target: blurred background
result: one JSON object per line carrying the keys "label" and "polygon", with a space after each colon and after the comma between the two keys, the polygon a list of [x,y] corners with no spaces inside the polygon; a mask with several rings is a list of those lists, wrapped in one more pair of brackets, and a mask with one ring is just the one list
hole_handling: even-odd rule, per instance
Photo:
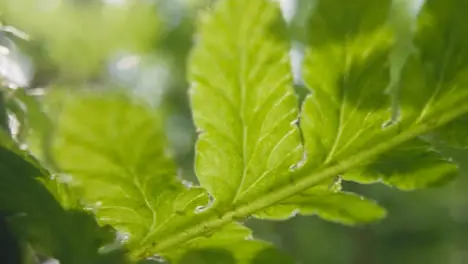
{"label": "blurred background", "polygon": [[[193,171],[193,153],[196,134],[192,123],[187,91],[189,87],[185,76],[186,63],[195,33],[197,16],[201,12],[208,10],[214,1],[205,0],[8,0],[0,0],[0,79],[2,83],[1,94],[5,103],[18,94],[25,92],[40,96],[46,90],[56,87],[108,89],[113,88],[126,89],[154,105],[161,106],[167,117],[167,129],[169,139],[184,178],[195,182]],[[408,192],[401,192],[381,185],[359,186],[344,182],[344,189],[352,190],[374,199],[388,209],[389,217],[382,222],[353,228],[325,222],[315,217],[299,217],[283,222],[264,222],[249,220],[248,225],[252,227],[257,237],[273,242],[286,252],[290,253],[301,263],[358,264],[420,264],[468,264],[468,258],[468,197],[464,188],[468,185],[468,151],[442,148],[441,150],[460,164],[464,175],[442,188]],[[308,9],[308,0],[286,0],[280,2],[285,18],[300,29],[297,23]],[[11,127],[18,128],[13,132],[21,136],[20,120],[12,113],[7,113]],[[292,54],[295,70],[300,60],[301,46],[296,42]],[[297,89],[300,94],[304,91],[300,84],[298,75]],[[11,246],[4,238],[2,248]]]}

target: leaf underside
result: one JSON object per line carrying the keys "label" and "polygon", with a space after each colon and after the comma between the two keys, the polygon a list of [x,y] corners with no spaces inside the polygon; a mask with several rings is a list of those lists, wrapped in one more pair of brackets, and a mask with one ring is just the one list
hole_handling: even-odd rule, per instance
{"label": "leaf underside", "polygon": [[[126,244],[134,260],[158,254],[175,262],[200,261],[222,258],[228,263],[272,263],[265,252],[273,250],[266,242],[251,239],[251,232],[236,221],[252,216],[261,219],[286,219],[296,214],[317,215],[327,220],[348,224],[366,223],[383,218],[386,213],[378,204],[353,193],[342,191],[336,178],[365,183],[381,182],[404,190],[423,188],[445,183],[457,174],[458,168],[434,149],[430,140],[437,140],[461,147],[466,147],[468,100],[467,70],[468,62],[468,26],[464,21],[464,10],[468,10],[468,0],[427,0],[418,20],[414,38],[399,32],[389,21],[389,17],[396,16],[390,0],[318,0],[306,24],[308,32],[303,70],[304,82],[310,90],[301,107],[292,87],[287,31],[276,3],[266,0],[221,0],[200,22],[199,35],[189,62],[190,96],[195,124],[200,132],[196,147],[195,170],[201,186],[187,187],[180,180],[166,145],[160,112],[121,94],[73,93],[70,97],[62,94],[53,127],[54,138],[49,147],[59,171],[72,177],[69,187],[96,216],[101,225],[108,224],[127,236]],[[414,52],[404,51],[403,47],[414,47]]]}

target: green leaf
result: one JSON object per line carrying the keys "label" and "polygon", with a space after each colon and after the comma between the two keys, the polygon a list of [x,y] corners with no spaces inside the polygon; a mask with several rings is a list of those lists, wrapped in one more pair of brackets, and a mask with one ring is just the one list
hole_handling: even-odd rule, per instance
{"label": "green leaf", "polygon": [[100,223],[111,225],[127,236],[129,249],[136,249],[138,245],[148,243],[149,239],[157,233],[162,232],[186,213],[194,214],[195,207],[208,204],[208,195],[200,188],[190,189],[184,186],[176,176],[176,170],[165,143],[165,135],[162,125],[162,119],[159,112],[123,94],[117,93],[108,93],[78,92],[67,95],[63,93],[57,94],[61,102],[54,127],[54,136],[50,143],[51,155],[62,173],[68,174],[71,178],[70,187],[81,197],[83,204],[96,214]]}
{"label": "green leaf", "polygon": [[[279,71],[283,60],[277,58],[265,64],[263,58],[251,62],[255,56],[267,56],[272,47],[282,45],[281,33],[270,39],[270,31],[281,32],[281,27],[267,30],[277,18],[273,18],[274,3],[266,1],[225,1],[220,2],[202,26],[200,40],[194,51],[190,67],[190,79],[193,84],[192,101],[195,122],[201,133],[197,148],[197,173],[203,186],[213,194],[217,206],[208,212],[217,212],[216,216],[198,220],[196,224],[186,226],[161,239],[155,249],[161,251],[176,247],[182,243],[213,230],[217,230],[237,219],[242,219],[271,209],[273,213],[263,216],[270,218],[284,218],[292,206],[283,211],[274,207],[290,199],[297,203],[296,209],[309,213],[318,212],[331,219],[352,222],[356,216],[350,213],[342,213],[342,204],[333,211],[330,207],[326,212],[313,198],[333,177],[353,175],[360,181],[380,179],[406,189],[429,186],[446,180],[454,175],[454,167],[420,140],[421,136],[443,126],[468,112],[468,105],[461,100],[457,105],[449,104],[459,100],[451,91],[458,88],[464,91],[468,88],[462,84],[435,91],[428,87],[429,97],[438,99],[433,103],[425,102],[420,104],[420,99],[429,98],[413,94],[406,75],[414,70],[403,66],[406,58],[421,60],[421,65],[443,65],[429,56],[422,58],[414,54],[399,54],[393,50],[406,40],[410,31],[394,35],[395,26],[388,22],[391,1],[358,0],[350,2],[338,0],[323,0],[318,2],[309,22],[311,32],[304,69],[305,80],[312,92],[304,103],[300,122],[306,151],[305,165],[298,163],[301,152],[297,146],[300,142],[297,138],[286,144],[280,136],[295,134],[296,128],[282,119],[288,111],[294,111],[296,103],[272,105],[263,111],[275,113],[275,129],[268,136],[278,136],[273,142],[287,145],[289,151],[264,147],[268,151],[251,153],[255,146],[262,146],[263,133],[249,134],[270,123],[269,116],[252,120],[252,113],[263,109],[258,107],[264,86],[262,81],[248,82],[264,71],[279,73],[267,77],[276,80],[267,88],[272,96],[283,83]],[[363,220],[371,220],[384,214],[382,210],[368,202],[358,202],[358,208],[374,208],[364,214]],[[271,175],[264,165],[273,155],[282,154],[277,169]],[[414,157],[418,163],[413,167],[404,162],[401,169],[388,168],[397,162]],[[345,196],[347,201],[355,202],[355,195],[340,194],[329,199],[332,205]],[[273,54],[280,58],[288,51],[284,47]],[[437,163],[432,167],[425,169],[422,160]],[[284,84],[283,98],[289,98],[290,89]],[[411,75],[420,81],[425,78],[416,71]],[[451,12],[463,12],[453,4]],[[243,180],[248,180],[250,189],[245,189]],[[403,156],[389,155],[394,149]],[[447,64],[458,64],[459,60],[449,60]],[[267,174],[256,173],[257,167]],[[289,70],[281,73],[289,78]],[[255,31],[248,31],[255,22]],[[417,113],[421,119],[407,113]],[[448,98],[437,98],[444,93]],[[301,194],[310,197],[301,200]],[[293,160],[291,152],[298,156]],[[436,19],[441,14],[434,13]],[[287,166],[284,162],[291,158]],[[464,41],[455,44],[462,46]]]}
{"label": "green leaf", "polygon": [[9,225],[20,239],[30,244],[35,251],[57,259],[64,263],[125,263],[120,251],[113,251],[103,254],[99,253],[101,247],[112,244],[115,238],[115,233],[108,228],[99,227],[92,216],[84,212],[74,211],[65,211],[44,186],[38,180],[47,177],[42,170],[35,165],[27,161],[28,157],[19,154],[20,150],[12,151],[13,146],[8,142],[5,148],[4,139],[0,147],[0,211],[6,214]]}
{"label": "green leaf", "polygon": [[[201,39],[193,53],[190,70],[190,78],[192,82],[192,91],[191,96],[195,122],[201,133],[197,143],[196,170],[201,183],[214,197],[219,210],[246,203],[280,185],[292,183],[291,172],[304,155],[298,128],[296,124],[298,103],[292,87],[291,71],[288,56],[288,46],[281,34],[284,30],[278,7],[275,3],[263,1],[222,1],[201,26]],[[308,196],[304,195],[297,204],[288,203],[289,213],[272,208],[268,218],[286,218],[295,211],[311,211],[316,198],[311,196],[310,204],[305,201]],[[383,216],[380,207],[376,210],[375,215]],[[339,210],[339,203],[329,203],[337,207],[329,210]],[[343,203],[348,196],[342,195]],[[319,191],[318,197],[324,192]],[[273,211],[279,214],[272,215]]]}
{"label": "green leaf", "polygon": [[450,123],[440,129],[436,130],[432,135],[434,139],[447,145],[455,148],[466,149],[468,148],[468,116],[466,115]]}
{"label": "green leaf", "polygon": [[411,190],[428,187],[442,185],[453,179],[459,173],[457,165],[446,159],[439,153],[430,146],[430,144],[421,140],[414,140],[396,148],[389,152],[382,155],[379,159],[375,160],[363,168],[359,168],[354,171],[351,171],[345,174],[345,179],[363,183],[374,183],[379,181],[403,190]]}
{"label": "green leaf", "polygon": [[220,231],[209,237],[200,237],[189,242],[187,246],[190,250],[179,255],[177,251],[172,253],[171,263],[180,263],[184,264],[199,263],[231,263],[236,264],[249,263],[253,264],[274,263],[294,263],[291,258],[277,250],[270,244],[262,241],[252,240],[252,234],[250,230],[243,226],[238,224],[230,224]]}
{"label": "green leaf", "polygon": [[414,40],[414,45],[417,50],[409,59],[402,75],[400,99],[401,107],[401,119],[404,124],[409,123],[420,124],[428,120],[436,120],[444,113],[458,108],[462,110],[468,99],[468,79],[467,75],[468,65],[468,48],[465,44],[468,39],[468,27],[464,22],[467,15],[461,10],[466,10],[468,3],[462,0],[428,0],[421,14],[417,33]]}
{"label": "green leaf", "polygon": [[369,0],[347,1],[332,0],[328,1],[319,1],[309,22],[309,29],[312,33],[306,53],[304,69],[304,78],[307,86],[313,90],[312,94],[307,97],[303,105],[301,124],[309,161],[317,166],[324,164],[329,164],[359,152],[368,147],[366,143],[383,132],[382,127],[385,123],[391,120],[390,105],[389,97],[385,96],[384,91],[389,81],[389,71],[387,59],[392,43],[392,39],[389,29],[386,25],[386,20],[389,11],[390,1],[379,1]]}
{"label": "green leaf", "polygon": [[47,174],[46,170],[42,167],[40,165],[38,160],[32,155],[28,152],[24,150],[22,150],[12,138],[4,131],[0,131],[0,146],[13,153],[21,157],[26,161],[24,162],[29,162],[35,169],[39,171],[39,173],[34,177],[40,177],[40,175],[44,179]]}
{"label": "green leaf", "polygon": [[252,240],[245,240],[244,242],[231,244],[230,247],[234,248],[235,252],[230,251],[225,248],[213,247],[190,251],[178,262],[173,263],[190,264],[246,264],[260,264],[275,263],[279,264],[286,263],[294,263],[291,259],[280,252],[272,246],[265,243],[259,242]]}
{"label": "green leaf", "polygon": [[318,215],[323,219],[348,225],[352,225],[377,221],[386,217],[386,210],[381,207],[376,203],[353,193],[341,192],[333,192],[325,188],[313,189],[308,191],[277,203],[277,205],[269,207],[263,211],[256,213],[255,216],[261,219],[282,219],[291,217],[298,213],[305,215]]}
{"label": "green leaf", "polygon": [[[467,16],[462,10],[468,9],[468,3],[462,0],[436,1],[427,1],[420,18],[419,31],[414,42],[418,52],[413,55],[408,62],[402,77],[402,98],[407,100],[402,100],[403,105],[402,116],[420,123],[422,119],[436,119],[441,113],[466,106],[468,98],[468,48],[465,44],[468,40],[468,27],[465,22]],[[435,132],[435,138],[443,141],[454,147],[463,148],[468,147],[468,120],[466,114]]]}
{"label": "green leaf", "polygon": [[[425,129],[432,124],[437,124],[452,107],[451,102],[459,97],[451,95],[454,89],[442,89],[432,85],[426,85],[427,76],[421,76],[417,69],[421,69],[422,65],[417,66],[415,60],[403,70],[402,76],[394,70],[401,70],[406,57],[411,55],[399,53],[403,43],[408,40],[409,32],[397,34],[399,42],[394,45],[387,18],[390,13],[390,1],[380,1],[360,0],[358,5],[354,2],[345,7],[336,7],[340,1],[320,1],[310,21],[311,31],[315,33],[311,38],[306,56],[305,81],[314,92],[304,102],[301,123],[309,159],[309,167],[319,167],[336,163],[385,144],[400,137],[401,131]],[[447,181],[456,175],[457,167],[430,148],[428,144],[418,140],[403,142],[395,149],[386,151],[382,156],[375,155],[369,158],[361,168],[358,164],[344,175],[344,179],[367,183],[380,181],[398,188],[408,190],[436,185]],[[433,62],[432,57],[423,58],[418,55],[412,55],[419,58],[418,62],[429,66]],[[462,99],[467,87],[458,86]],[[336,22],[345,15],[349,17],[346,23]],[[455,109],[455,117],[467,110]],[[410,21],[404,13],[403,21]],[[432,70],[431,76],[437,76]],[[429,40],[423,42],[432,44]]]}
{"label": "green leaf", "polygon": [[14,136],[16,140],[20,145],[27,146],[28,150],[32,152],[37,159],[41,160],[42,166],[49,167],[54,167],[52,166],[47,147],[49,138],[53,136],[51,129],[51,121],[40,103],[40,97],[29,94],[29,89],[19,89],[11,91],[7,95],[7,109],[13,114],[14,114],[19,123],[19,128],[18,135]]}
{"label": "green leaf", "polygon": [[225,206],[245,202],[262,194],[274,186],[284,182],[291,166],[299,162],[302,156],[302,149],[298,127],[295,123],[298,117],[297,109],[298,101],[291,86],[292,80],[288,52],[288,44],[284,38],[285,30],[277,4],[266,0],[251,1],[247,0],[228,0],[219,2],[214,12],[205,17],[200,27],[200,39],[193,52],[190,63],[191,99],[195,124],[200,132],[196,148],[196,172],[201,184],[213,195],[218,206]]}
{"label": "green leaf", "polygon": [[[252,216],[267,218],[285,218],[294,210],[307,214],[318,214],[325,218],[350,224],[378,219],[385,214],[380,207],[353,194],[338,192],[325,185],[335,177],[355,177],[357,181],[372,181],[376,179],[407,189],[432,185],[450,178],[455,168],[418,138],[442,126],[468,112],[465,95],[467,88],[462,78],[466,65],[463,41],[457,40],[450,45],[452,37],[466,37],[464,31],[434,42],[426,51],[416,40],[420,53],[409,55],[409,67],[395,67],[390,58],[395,44],[391,26],[387,23],[390,1],[357,0],[352,2],[336,0],[320,0],[309,22],[311,31],[305,68],[305,80],[312,92],[304,102],[301,123],[306,152],[305,156],[297,125],[297,100],[290,85],[292,81],[288,59],[288,44],[284,37],[284,27],[276,4],[266,0],[221,0],[201,26],[201,38],[193,51],[190,67],[191,95],[195,122],[201,133],[197,145],[196,170],[202,186],[208,190],[215,200],[210,205],[209,196],[202,188],[186,188],[176,179],[174,167],[166,152],[160,117],[149,108],[125,97],[102,95],[71,96],[60,100],[63,104],[52,144],[53,155],[60,169],[72,175],[76,190],[80,190],[85,203],[93,208],[102,223],[110,223],[121,231],[130,234],[129,246],[134,259],[155,254],[175,259],[188,249],[205,250],[223,238],[225,253],[227,245],[236,245],[229,254],[235,260],[246,239],[241,231],[229,232],[233,222]],[[425,10],[418,36],[432,36],[430,29],[460,30],[450,23],[462,16],[456,0],[430,2]],[[460,59],[451,57],[452,45],[461,54]],[[434,166],[425,168],[424,163],[434,161]],[[407,164],[413,158],[417,164]],[[394,74],[401,68],[402,74]]]}

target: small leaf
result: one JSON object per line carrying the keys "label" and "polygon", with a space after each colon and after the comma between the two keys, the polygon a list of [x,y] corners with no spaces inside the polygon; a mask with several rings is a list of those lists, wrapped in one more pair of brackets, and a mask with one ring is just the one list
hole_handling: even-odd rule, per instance
{"label": "small leaf", "polygon": [[261,241],[251,239],[252,233],[248,228],[238,224],[230,224],[212,236],[199,238],[192,241],[187,245],[190,250],[180,255],[175,252],[171,254],[175,255],[171,259],[172,263],[188,264],[197,263],[204,263],[208,264],[215,263],[252,264],[285,263],[294,263],[292,259],[274,248],[271,244]]}
{"label": "small leaf", "polygon": [[227,205],[248,201],[287,179],[283,174],[288,173],[290,167],[300,161],[302,154],[299,131],[295,122],[298,117],[297,108],[298,103],[292,87],[292,80],[288,55],[288,44],[283,35],[285,29],[277,4],[267,0],[228,0],[218,2],[214,12],[203,21],[200,28],[200,40],[193,52],[190,63],[191,98],[195,123],[201,133],[197,141],[196,172],[201,184],[214,196],[216,204]]}
{"label": "small leaf", "polygon": [[381,207],[376,203],[356,194],[344,192],[332,192],[321,187],[320,189],[312,189],[302,194],[294,196],[266,209],[262,212],[256,213],[256,217],[262,219],[276,219],[281,220],[293,216],[291,212],[299,213],[305,215],[317,215],[323,219],[344,224],[351,225],[373,222],[385,218],[386,214],[386,210]]}
{"label": "small leaf", "polygon": [[391,121],[390,100],[384,93],[389,81],[389,69],[387,65],[387,60],[392,42],[392,37],[386,23],[386,18],[389,11],[390,1],[361,0],[355,1],[328,0],[318,2],[309,22],[309,28],[312,33],[309,41],[304,68],[304,76],[307,86],[314,91],[307,97],[303,105],[301,124],[309,161],[317,166],[322,164],[332,163],[367,148],[367,143],[383,132],[382,128],[386,122]]}
{"label": "small leaf", "polygon": [[419,140],[413,140],[402,145],[383,155],[363,168],[348,172],[344,177],[346,180],[350,180],[362,183],[373,183],[381,181],[386,184],[396,187],[403,190],[411,190],[433,186],[443,185],[458,175],[458,167],[452,162],[446,159],[436,151],[431,148],[430,144]]}
{"label": "small leaf", "polygon": [[402,73],[400,98],[401,104],[401,115],[402,123],[413,123],[420,124],[428,120],[436,120],[444,113],[458,109],[462,110],[468,99],[468,48],[465,44],[468,39],[468,26],[463,22],[467,19],[464,11],[468,6],[468,2],[463,0],[427,0],[420,16],[418,28],[414,42],[416,50],[409,59]]}

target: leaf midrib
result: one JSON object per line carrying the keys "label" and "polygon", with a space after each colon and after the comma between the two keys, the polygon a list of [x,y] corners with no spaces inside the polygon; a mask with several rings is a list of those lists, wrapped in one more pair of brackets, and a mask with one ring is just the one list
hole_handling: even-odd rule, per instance
{"label": "leaf midrib", "polygon": [[[317,170],[313,167],[307,165],[296,172],[293,178],[299,178],[299,180],[280,187],[247,204],[240,206],[221,215],[205,218],[195,225],[181,230],[177,233],[160,240],[154,246],[150,245],[132,253],[131,256],[134,259],[140,259],[151,257],[156,252],[164,252],[189,240],[221,227],[236,220],[245,218],[265,208],[319,184],[328,179],[345,172],[348,170],[360,165],[366,161],[386,152],[399,145],[445,124],[467,113],[468,113],[468,105],[464,105],[450,110],[440,115],[437,121],[426,121],[413,126],[404,132],[399,133],[392,138],[384,141],[374,147],[353,156],[345,160]],[[397,125],[391,128],[398,130]]]}

